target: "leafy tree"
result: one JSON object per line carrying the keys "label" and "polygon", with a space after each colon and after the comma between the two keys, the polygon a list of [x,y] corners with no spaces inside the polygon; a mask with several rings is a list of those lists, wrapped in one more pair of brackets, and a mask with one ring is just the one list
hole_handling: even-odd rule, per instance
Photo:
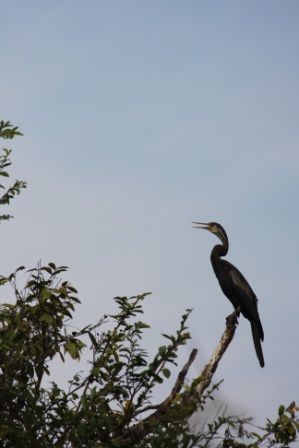
{"label": "leafy tree", "polygon": [[[120,447],[143,448],[166,448],[219,447],[228,448],[287,447],[297,440],[299,425],[295,415],[298,410],[294,402],[287,407],[279,406],[277,421],[267,420],[264,428],[256,428],[250,419],[227,415],[224,411],[215,419],[196,429],[190,427],[190,416],[197,411],[199,420],[203,419],[205,405],[219,385],[211,385],[211,381],[223,354],[234,336],[236,325],[235,312],[227,318],[224,333],[209,362],[198,376],[190,381],[186,380],[188,371],[198,352],[193,349],[186,363],[178,374],[167,397],[161,403],[154,403],[153,394],[155,387],[164,381],[170,381],[170,366],[175,366],[179,349],[191,338],[186,325],[191,310],[185,310],[177,331],[172,335],[162,334],[165,343],[159,347],[155,356],[150,359],[142,344],[142,337],[149,325],[142,320],[143,303],[148,293],[129,298],[117,296],[118,313],[106,315],[98,322],[73,332],[70,323],[76,307],[80,302],[77,291],[68,281],[61,278],[67,268],[52,263],[27,270],[25,284],[20,287],[26,269],[21,265],[15,272],[0,277],[0,286],[10,286],[13,296],[13,303],[2,303],[0,309],[0,447],[8,447],[115,448]],[[65,363],[69,358],[80,360],[83,351],[88,351],[90,360],[89,371],[85,374],[77,374],[72,377],[66,390],[54,382],[50,382],[53,360],[58,357]],[[5,191],[0,203],[7,204],[27,185],[22,181],[17,181]],[[9,139],[22,134],[8,122],[0,121],[0,137]],[[5,170],[11,163],[9,157],[12,151],[4,149],[0,161],[0,176],[9,177]],[[1,220],[9,219],[9,215],[2,215]]]}

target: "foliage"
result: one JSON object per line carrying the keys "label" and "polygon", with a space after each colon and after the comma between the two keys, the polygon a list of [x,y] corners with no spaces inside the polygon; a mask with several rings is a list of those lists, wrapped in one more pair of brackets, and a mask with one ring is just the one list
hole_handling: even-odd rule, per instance
{"label": "foliage", "polygon": [[[168,397],[160,403],[154,403],[154,390],[157,385],[169,380],[177,365],[178,350],[191,338],[186,324],[191,310],[187,310],[182,317],[178,329],[173,335],[163,334],[165,342],[158,349],[156,354],[151,359],[142,345],[142,338],[149,325],[142,320],[143,303],[148,293],[129,298],[125,297],[114,298],[118,309],[116,313],[103,316],[98,322],[75,330],[71,324],[76,307],[80,302],[77,291],[67,280],[61,280],[67,268],[50,263],[26,271],[23,265],[11,274],[0,277],[0,286],[13,292],[13,299],[0,305],[0,446],[6,448],[26,447],[47,448],[51,447],[114,448],[120,447],[141,448],[168,448],[219,447],[226,448],[287,447],[296,440],[299,428],[296,418],[297,409],[294,402],[287,408],[280,406],[276,422],[267,421],[264,428],[255,428],[250,419],[227,415],[223,412],[206,424],[196,429],[190,426],[190,416],[196,412],[198,422],[205,421],[204,407],[207,400],[211,398],[217,384],[200,396],[196,393],[198,384],[203,380],[202,375],[187,383],[186,376],[197,350],[192,352],[187,363],[179,373]],[[88,372],[76,374],[70,379],[67,390],[50,379],[54,362],[65,363],[69,360],[81,360],[83,354],[89,358]],[[8,138],[21,134],[8,123],[0,122],[1,137]],[[3,151],[1,170],[8,166],[9,149]]]}
{"label": "foliage", "polygon": [[[127,430],[152,409],[157,408],[151,403],[154,386],[169,378],[171,372],[165,366],[176,363],[177,349],[189,339],[189,334],[186,330],[186,322],[189,312],[184,315],[176,335],[164,335],[170,343],[161,346],[153,359],[149,360],[146,351],[140,347],[143,331],[149,326],[138,318],[142,313],[142,303],[147,294],[130,298],[120,297],[115,299],[119,309],[117,314],[104,316],[96,325],[89,325],[77,331],[70,331],[70,322],[75,305],[79,303],[76,290],[69,282],[59,280],[59,275],[65,271],[65,267],[56,267],[54,263],[31,269],[25,285],[20,292],[16,279],[24,268],[20,267],[15,273],[1,279],[1,285],[9,283],[13,288],[16,299],[14,304],[2,304],[0,310],[0,363],[1,367],[0,384],[1,399],[0,404],[0,436],[3,447],[34,446],[41,447],[58,446],[104,447],[133,446],[137,448],[206,447],[212,442],[224,447],[257,447],[261,445],[286,447],[295,439],[299,426],[295,419],[294,406],[286,409],[280,407],[278,420],[273,423],[268,420],[262,436],[249,431],[243,427],[250,422],[245,419],[227,417],[223,414],[197,433],[190,430],[188,421],[189,413],[188,406],[184,406],[178,394],[167,415],[161,417],[145,435],[129,445],[123,444],[122,437]],[[58,356],[64,363],[67,357],[79,360],[83,350],[91,350],[90,372],[82,376],[77,374],[70,381],[67,392],[53,382],[47,387],[43,386],[44,376],[50,376],[51,361]],[[250,445],[240,442],[240,438],[250,440]],[[109,324],[110,328],[99,332],[99,328]]]}
{"label": "foliage", "polygon": [[[19,195],[22,189],[26,188],[26,183],[20,180],[16,180],[13,185],[5,189],[4,185],[0,184],[0,188],[4,189],[4,193],[0,197],[0,205],[8,205],[13,198],[17,195]],[[14,127],[8,122],[0,121],[0,138],[7,139],[12,139],[16,136],[23,135],[18,131],[18,127]],[[9,173],[5,169],[11,165],[10,155],[12,150],[3,147],[3,152],[0,156],[0,176],[5,177],[9,177]],[[13,217],[8,214],[0,215],[0,221],[7,220]]]}
{"label": "foliage", "polygon": [[[79,302],[75,289],[66,281],[62,282],[57,278],[66,268],[50,264],[29,270],[29,277],[24,288],[20,292],[17,283],[17,274],[25,268],[21,267],[14,273],[1,279],[1,285],[8,283],[13,287],[16,298],[15,305],[3,304],[0,309],[0,363],[1,367],[0,388],[2,399],[0,403],[0,437],[8,442],[3,446],[45,446],[63,446],[69,442],[74,446],[90,446],[94,443],[115,438],[147,408],[154,386],[170,374],[164,365],[175,362],[177,349],[189,338],[185,325],[187,314],[183,317],[180,328],[167,346],[161,346],[152,361],[148,363],[147,354],[140,346],[142,331],[149,326],[134,318],[143,312],[141,304],[147,294],[131,298],[119,297],[115,299],[119,306],[119,313],[107,316],[94,326],[89,325],[79,331],[70,332],[68,323],[74,310],[74,305]],[[92,358],[90,371],[83,377],[76,375],[70,381],[67,393],[54,383],[48,388],[41,387],[44,375],[50,375],[50,362],[58,355],[64,363],[66,355],[79,360],[81,352],[87,346],[86,335],[91,345]],[[108,320],[113,326],[99,334],[96,330]]]}

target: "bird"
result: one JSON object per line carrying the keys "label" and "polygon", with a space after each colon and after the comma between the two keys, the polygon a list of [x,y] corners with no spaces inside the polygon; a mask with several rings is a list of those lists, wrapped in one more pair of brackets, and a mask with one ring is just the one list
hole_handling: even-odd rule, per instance
{"label": "bird", "polygon": [[224,294],[230,301],[237,312],[241,312],[244,317],[250,321],[251,328],[254,345],[256,353],[260,366],[265,367],[264,358],[261,343],[264,339],[264,333],[258,311],[258,300],[250,285],[240,271],[232,264],[228,261],[221,258],[227,255],[229,247],[229,241],[226,232],[222,226],[215,222],[203,223],[197,222],[193,222],[194,227],[207,230],[217,236],[220,240],[222,244],[218,244],[213,247],[210,257],[212,266],[221,288]]}

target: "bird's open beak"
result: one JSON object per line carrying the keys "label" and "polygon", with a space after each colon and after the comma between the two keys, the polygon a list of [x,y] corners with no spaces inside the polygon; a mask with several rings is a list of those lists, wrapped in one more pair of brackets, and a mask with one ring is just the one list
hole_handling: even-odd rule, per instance
{"label": "bird's open beak", "polygon": [[194,222],[192,223],[194,228],[205,229],[210,231],[211,230],[211,226],[207,223]]}

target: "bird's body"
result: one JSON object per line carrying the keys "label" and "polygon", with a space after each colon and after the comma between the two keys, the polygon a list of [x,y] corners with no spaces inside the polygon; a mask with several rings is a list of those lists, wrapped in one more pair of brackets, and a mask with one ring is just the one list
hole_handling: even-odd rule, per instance
{"label": "bird's body", "polygon": [[239,309],[243,316],[250,321],[255,349],[261,367],[264,367],[264,361],[261,343],[264,339],[264,334],[258,312],[257,304],[258,300],[255,294],[247,281],[240,271],[231,263],[221,258],[227,254],[229,245],[228,244],[228,238],[223,227],[216,223],[211,222],[207,224],[197,223],[200,227],[208,230],[215,234],[222,241],[222,245],[219,244],[214,247],[211,253],[211,262],[216,276],[223,292],[237,311]]}

